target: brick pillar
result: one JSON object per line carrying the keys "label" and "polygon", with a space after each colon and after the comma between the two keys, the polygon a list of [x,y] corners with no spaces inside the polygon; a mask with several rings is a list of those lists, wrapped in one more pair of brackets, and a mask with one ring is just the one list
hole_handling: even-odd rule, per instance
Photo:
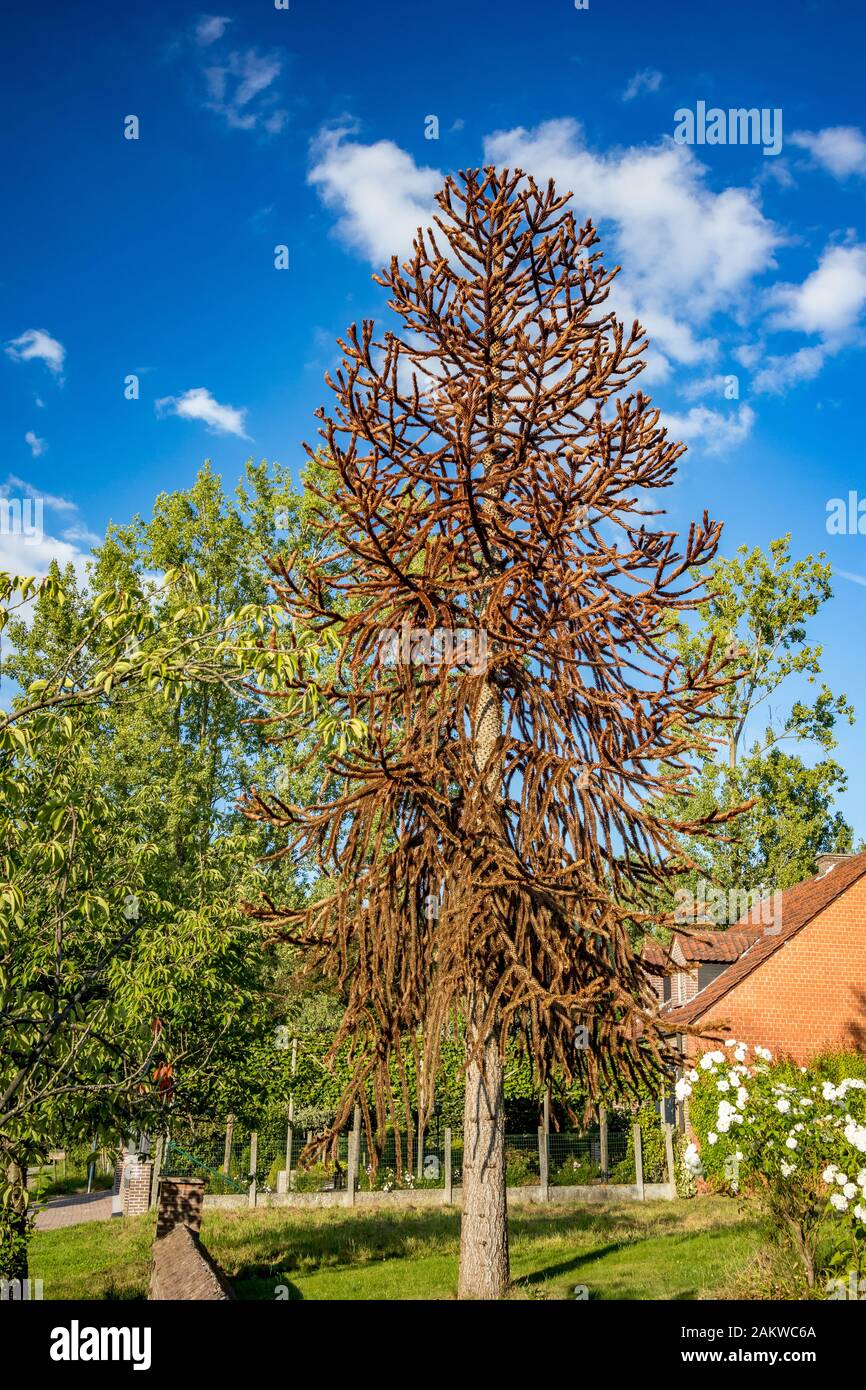
{"label": "brick pillar", "polygon": [[204,1179],[179,1177],[160,1177],[159,1188],[156,1237],[161,1237],[179,1225],[187,1226],[196,1236],[200,1233],[204,1184]]}
{"label": "brick pillar", "polygon": [[149,1210],[153,1167],[150,1161],[144,1162],[133,1162],[127,1165],[123,1190],[123,1215],[128,1216],[141,1214]]}

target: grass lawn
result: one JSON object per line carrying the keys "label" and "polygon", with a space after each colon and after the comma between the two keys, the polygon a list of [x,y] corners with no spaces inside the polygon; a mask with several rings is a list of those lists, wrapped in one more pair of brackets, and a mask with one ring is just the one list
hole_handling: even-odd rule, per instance
{"label": "grass lawn", "polygon": [[[732,1281],[760,1247],[759,1233],[732,1200],[706,1197],[693,1201],[562,1208],[516,1207],[510,1214],[512,1272],[515,1298],[574,1299],[576,1285],[586,1285],[591,1299],[696,1299],[730,1296]],[[417,1208],[353,1211],[339,1208],[303,1211],[276,1208],[205,1213],[202,1240],[228,1274],[240,1299],[275,1299],[278,1285],[289,1291],[280,1297],[321,1300],[446,1299],[455,1297],[459,1241],[459,1212]],[[153,1217],[89,1223],[35,1234],[31,1254],[31,1276],[43,1278],[46,1299],[141,1298],[146,1292]]]}

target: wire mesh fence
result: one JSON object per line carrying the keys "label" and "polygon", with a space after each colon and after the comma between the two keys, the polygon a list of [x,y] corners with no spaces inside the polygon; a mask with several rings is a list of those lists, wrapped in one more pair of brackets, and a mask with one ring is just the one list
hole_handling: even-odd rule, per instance
{"label": "wire mesh fence", "polygon": [[[349,1185],[349,1159],[353,1135],[344,1131],[325,1157],[309,1157],[304,1151],[317,1132],[281,1123],[250,1132],[230,1124],[225,1128],[201,1126],[171,1134],[164,1148],[161,1170],[167,1176],[191,1176],[203,1178],[206,1191],[218,1196],[248,1192],[254,1179],[258,1193],[276,1192],[280,1188],[301,1192],[345,1191]],[[389,1130],[371,1146],[363,1129],[358,1136],[358,1159],[355,1186],[360,1191],[444,1189],[449,1177],[452,1188],[462,1184],[464,1149],[461,1135],[450,1135],[450,1154],[446,1146],[449,1131],[425,1134],[419,1151],[416,1134]],[[546,1136],[548,1186],[580,1186],[609,1183],[635,1184],[636,1164],[631,1131],[611,1127],[604,1138],[599,1130],[552,1132]],[[506,1183],[509,1188],[536,1186],[542,1182],[542,1139],[538,1132],[505,1134]]]}

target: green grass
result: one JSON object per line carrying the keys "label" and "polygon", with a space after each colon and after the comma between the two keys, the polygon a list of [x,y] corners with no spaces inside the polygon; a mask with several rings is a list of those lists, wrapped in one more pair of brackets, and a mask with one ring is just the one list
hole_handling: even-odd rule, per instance
{"label": "green grass", "polygon": [[[760,1249],[759,1232],[729,1199],[705,1198],[689,1202],[632,1204],[561,1208],[515,1207],[510,1216],[513,1298],[573,1299],[576,1285],[586,1285],[591,1299],[703,1299],[730,1295],[731,1282]],[[285,1298],[318,1300],[447,1299],[455,1297],[459,1240],[459,1213],[416,1208],[351,1211],[339,1208],[303,1211],[276,1208],[205,1212],[203,1242],[226,1271],[241,1299],[274,1299],[280,1286]],[[153,1217],[139,1217],[36,1233],[31,1252],[31,1276],[43,1278],[45,1298],[139,1298],[146,1295]]]}

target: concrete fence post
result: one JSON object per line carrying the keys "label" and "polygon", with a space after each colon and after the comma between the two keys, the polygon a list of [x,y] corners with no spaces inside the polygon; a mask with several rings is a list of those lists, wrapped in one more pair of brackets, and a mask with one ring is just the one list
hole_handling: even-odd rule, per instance
{"label": "concrete fence post", "polygon": [[229,1114],[227,1118],[224,1149],[223,1172],[225,1175],[229,1175],[234,1132],[234,1114]]}
{"label": "concrete fence post", "polygon": [[252,1131],[250,1137],[250,1181],[248,1197],[248,1205],[255,1208],[257,1201],[257,1177],[256,1177],[258,1158],[257,1150],[258,1146],[258,1136],[257,1131]]}
{"label": "concrete fence post", "polygon": [[549,1202],[549,1171],[548,1136],[544,1126],[540,1126],[538,1130],[539,1180],[541,1202]]}
{"label": "concrete fence post", "polygon": [[162,1133],[157,1138],[154,1157],[149,1207],[153,1209],[157,1203],[158,1188],[165,1152],[165,1137]]}
{"label": "concrete fence post", "polygon": [[287,1125],[286,1152],[285,1166],[286,1172],[286,1182],[287,1190],[291,1190],[291,1176],[293,1156],[293,1124],[291,1118]]}
{"label": "concrete fence post", "polygon": [[452,1156],[452,1131],[450,1127],[445,1127],[444,1132],[444,1201],[445,1205],[451,1205],[453,1201]]}
{"label": "concrete fence post", "polygon": [[639,1200],[645,1200],[645,1195],[642,1150],[642,1137],[640,1124],[636,1122],[633,1127],[636,1182]]}
{"label": "concrete fence post", "polygon": [[606,1106],[602,1105],[599,1108],[600,1167],[603,1181],[608,1182],[609,1174],[608,1133],[608,1118]]}
{"label": "concrete fence post", "polygon": [[348,1154],[348,1200],[350,1205],[354,1205],[356,1188],[358,1179],[358,1171],[360,1151],[360,1125],[361,1115],[360,1106],[356,1105],[354,1109],[352,1130],[349,1137]]}
{"label": "concrete fence post", "polygon": [[673,1129],[670,1123],[664,1124],[664,1138],[668,1181],[673,1190],[674,1195],[676,1195],[676,1175],[674,1158],[673,1139]]}

